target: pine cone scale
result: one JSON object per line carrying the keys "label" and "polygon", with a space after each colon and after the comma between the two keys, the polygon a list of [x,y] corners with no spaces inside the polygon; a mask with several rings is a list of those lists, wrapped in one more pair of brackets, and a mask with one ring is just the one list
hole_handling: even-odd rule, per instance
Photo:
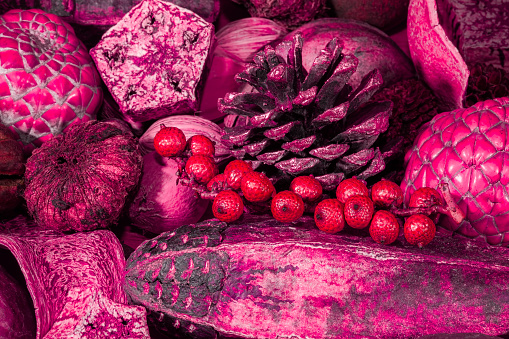
{"label": "pine cone scale", "polygon": [[308,74],[302,66],[302,38],[297,34],[292,42],[284,42],[274,47],[268,47],[255,55],[254,62],[235,78],[254,87],[253,93],[228,94],[220,102],[219,109],[228,114],[241,114],[248,117],[247,122],[233,128],[225,129],[225,139],[233,155],[256,164],[257,170],[265,172],[281,188],[297,175],[312,174],[329,188],[347,176],[362,174],[364,178],[375,175],[384,168],[384,158],[379,149],[373,146],[379,134],[386,130],[392,109],[392,102],[366,103],[382,84],[380,73],[375,71],[365,77],[358,88],[354,90],[348,83],[357,68],[358,60],[354,55],[343,55],[341,46],[336,39],[331,40],[315,60]]}

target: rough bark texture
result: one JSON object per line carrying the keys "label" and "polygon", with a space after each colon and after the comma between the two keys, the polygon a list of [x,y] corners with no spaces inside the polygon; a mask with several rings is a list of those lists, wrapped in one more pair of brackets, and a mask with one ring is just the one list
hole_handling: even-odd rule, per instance
{"label": "rough bark texture", "polygon": [[436,96],[442,100],[451,110],[463,107],[467,86],[469,74],[468,68],[460,53],[448,37],[440,23],[438,17],[437,9],[435,0],[411,0],[410,2],[407,22],[408,36],[408,40],[411,57],[420,78],[432,89]]}
{"label": "rough bark texture", "polygon": [[506,61],[509,56],[509,16],[508,5],[506,1],[480,0],[437,0],[438,17],[440,23],[448,37],[458,49],[468,66],[478,63],[494,64],[494,66],[503,68],[507,72],[509,72],[509,62]]}
{"label": "rough bark texture", "polygon": [[199,224],[186,226],[144,242],[129,258],[126,267],[125,289],[134,302],[174,319],[172,326],[187,329],[190,334],[201,328],[212,328],[224,335],[252,338],[409,338],[427,334],[463,332],[478,332],[489,335],[505,334],[509,325],[509,298],[507,280],[509,276],[508,249],[490,247],[460,239],[439,236],[428,246],[420,250],[398,239],[392,246],[378,245],[369,238],[344,234],[332,235],[317,230],[311,218],[305,217],[292,224],[282,224],[267,216],[239,222],[228,225],[213,219]]}
{"label": "rough bark texture", "polygon": [[214,42],[214,27],[191,11],[160,0],[147,0],[134,7],[117,24],[107,31],[100,42],[90,52],[104,81],[123,114],[134,121],[145,121],[161,118],[172,114],[185,113],[197,110],[199,89],[209,54]]}
{"label": "rough bark texture", "polygon": [[37,332],[36,339],[81,338],[131,338],[136,339],[149,338],[145,308],[127,305],[127,297],[122,288],[122,269],[125,264],[122,248],[116,236],[107,230],[65,235],[59,232],[43,230],[21,216],[7,223],[0,224],[0,245],[10,250],[18,262],[25,279],[34,304],[37,323]]}

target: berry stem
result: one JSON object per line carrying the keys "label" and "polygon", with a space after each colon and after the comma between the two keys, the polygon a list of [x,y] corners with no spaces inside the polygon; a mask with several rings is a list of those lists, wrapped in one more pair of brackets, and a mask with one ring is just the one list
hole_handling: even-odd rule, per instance
{"label": "berry stem", "polygon": [[448,184],[444,183],[440,185],[440,189],[447,206],[447,214],[450,215],[453,220],[458,224],[462,222],[465,218],[465,214],[463,212],[456,203],[453,198],[451,194],[449,189]]}
{"label": "berry stem", "polygon": [[465,217],[464,213],[460,210],[458,206],[455,202],[450,192],[448,185],[444,183],[440,185],[440,189],[442,193],[444,199],[446,203],[446,207],[439,205],[435,205],[428,207],[423,207],[405,208],[399,209],[393,205],[391,206],[390,211],[394,214],[401,217],[407,217],[415,214],[419,214],[430,215],[434,213],[439,213],[449,215],[455,222],[459,224],[463,221]]}

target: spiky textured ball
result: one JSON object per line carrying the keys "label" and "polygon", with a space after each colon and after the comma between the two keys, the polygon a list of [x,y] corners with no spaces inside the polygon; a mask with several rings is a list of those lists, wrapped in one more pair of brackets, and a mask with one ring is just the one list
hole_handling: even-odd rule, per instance
{"label": "spiky textured ball", "polygon": [[240,189],[241,185],[241,181],[244,174],[248,172],[253,171],[251,164],[245,161],[237,159],[230,162],[225,168],[224,173],[226,177],[227,182],[230,187],[234,189]]}
{"label": "spiky textured ball", "polygon": [[187,147],[191,152],[192,155],[206,155],[204,156],[214,157],[215,152],[215,148],[214,143],[211,139],[204,135],[196,134],[189,138],[187,142]]}
{"label": "spiky textured ball", "polygon": [[387,180],[382,180],[377,182],[372,186],[371,191],[371,197],[374,204],[378,207],[382,207],[386,208],[392,205],[396,207],[400,206],[403,202],[403,193],[399,185],[394,182]]}

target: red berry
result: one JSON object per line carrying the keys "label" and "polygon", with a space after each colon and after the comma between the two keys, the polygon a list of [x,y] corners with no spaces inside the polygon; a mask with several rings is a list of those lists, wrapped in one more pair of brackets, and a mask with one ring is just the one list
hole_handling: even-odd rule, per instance
{"label": "red berry", "polygon": [[371,190],[371,197],[374,204],[378,207],[389,208],[392,204],[396,207],[400,206],[403,202],[403,194],[402,190],[399,185],[391,181],[382,179],[382,180],[374,184]]}
{"label": "red berry", "polygon": [[212,157],[214,157],[215,153],[215,149],[214,142],[207,137],[203,135],[193,135],[187,142],[187,146],[190,151],[192,155],[202,155]]}
{"label": "red berry", "polygon": [[226,178],[223,172],[213,177],[207,184],[207,188],[209,191],[218,190],[222,190],[226,188],[227,187]]}
{"label": "red berry", "polygon": [[297,220],[303,215],[304,211],[304,203],[301,197],[293,192],[289,191],[281,191],[274,196],[271,203],[271,210],[273,217],[277,220],[281,222],[292,222]]}
{"label": "red berry", "polygon": [[322,195],[323,190],[321,185],[319,181],[312,176],[300,176],[293,179],[290,185],[290,190],[299,195],[305,201],[313,202],[319,199]]}
{"label": "red berry", "polygon": [[157,153],[164,157],[172,157],[180,155],[185,150],[186,144],[186,138],[183,132],[179,128],[175,127],[166,127],[163,125],[161,125],[161,129],[157,132],[154,138],[154,146]]}
{"label": "red berry", "polygon": [[336,233],[342,230],[345,224],[343,212],[344,206],[339,200],[335,199],[325,199],[318,203],[315,209],[314,214],[314,218],[316,226],[321,230],[328,233]]}
{"label": "red berry", "polygon": [[240,189],[242,176],[247,172],[253,171],[251,164],[245,161],[241,160],[232,160],[225,168],[224,173],[226,177],[226,180],[229,186],[234,189]]}
{"label": "red berry", "polygon": [[369,228],[369,232],[372,238],[375,242],[388,245],[394,242],[397,238],[399,234],[399,223],[397,219],[394,214],[388,211],[384,210],[380,210],[375,213],[373,217]]}
{"label": "red berry", "polygon": [[241,181],[241,189],[244,196],[248,201],[253,202],[260,202],[267,201],[272,195],[276,191],[272,183],[267,176],[263,173],[258,172],[254,171],[251,171],[244,174]]}
{"label": "red berry", "polygon": [[421,214],[416,214],[407,218],[404,225],[404,235],[406,240],[412,245],[416,245],[420,248],[430,243],[433,239],[435,235],[436,231],[436,227],[432,220],[428,216]]}
{"label": "red berry", "polygon": [[365,196],[369,197],[369,191],[365,183],[354,177],[343,180],[340,182],[336,190],[336,197],[340,202],[345,203],[348,198],[354,196],[358,195]]}
{"label": "red berry", "polygon": [[362,195],[357,195],[348,198],[344,205],[344,215],[346,223],[353,228],[360,229],[364,228],[368,226],[370,222],[374,212],[374,205],[372,201],[368,196]]}
{"label": "red berry", "polygon": [[436,205],[442,205],[442,198],[440,194],[436,189],[428,187],[422,187],[418,189],[411,195],[409,203],[409,207],[414,208],[414,207],[425,208],[430,207]]}
{"label": "red berry", "polygon": [[230,190],[226,190],[218,193],[213,202],[212,208],[213,214],[216,218],[222,221],[227,222],[231,222],[239,219],[243,212],[244,207],[243,200],[237,192]]}
{"label": "red berry", "polygon": [[194,179],[199,183],[203,184],[207,184],[212,178],[218,174],[218,169],[214,159],[207,156],[199,155],[193,155],[186,161],[185,169],[190,178]]}

